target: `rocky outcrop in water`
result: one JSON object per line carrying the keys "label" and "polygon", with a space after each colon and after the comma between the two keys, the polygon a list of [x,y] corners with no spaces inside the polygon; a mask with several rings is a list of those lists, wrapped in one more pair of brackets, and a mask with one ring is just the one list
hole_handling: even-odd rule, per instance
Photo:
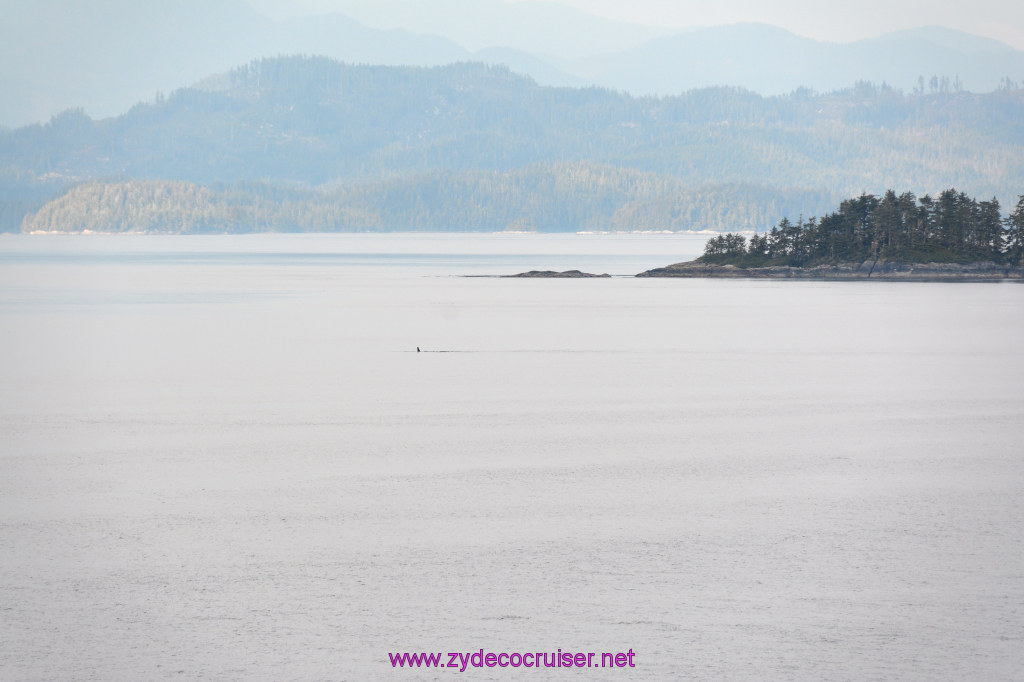
{"label": "rocky outcrop in water", "polygon": [[526,272],[507,276],[505,277],[526,278],[609,278],[610,274],[594,274],[582,272],[578,270],[570,270],[561,272],[553,271],[539,271],[533,270]]}
{"label": "rocky outcrop in water", "polygon": [[639,273],[636,277],[744,278],[802,279],[819,280],[867,280],[936,281],[995,281],[1009,279],[1024,280],[1024,267],[1003,265],[991,262],[982,262],[966,264],[946,263],[907,263],[892,261],[866,261],[862,263],[842,263],[809,267],[778,266],[754,268],[743,268],[732,265],[710,265],[693,260]]}

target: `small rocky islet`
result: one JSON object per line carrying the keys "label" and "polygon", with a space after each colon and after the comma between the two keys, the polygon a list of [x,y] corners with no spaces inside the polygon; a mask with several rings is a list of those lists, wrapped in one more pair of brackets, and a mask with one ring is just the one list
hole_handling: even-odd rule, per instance
{"label": "small rocky islet", "polygon": [[612,276],[606,273],[600,274],[595,274],[583,272],[579,270],[558,271],[546,270],[542,271],[534,270],[507,276],[503,276],[511,278],[608,278]]}

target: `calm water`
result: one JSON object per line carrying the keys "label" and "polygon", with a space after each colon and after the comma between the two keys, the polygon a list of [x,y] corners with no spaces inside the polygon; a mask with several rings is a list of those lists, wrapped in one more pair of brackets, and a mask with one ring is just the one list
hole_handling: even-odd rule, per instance
{"label": "calm water", "polygon": [[[1024,655],[1024,286],[1014,284],[850,283],[672,280],[519,280],[459,277],[570,268],[624,275],[695,256],[704,238],[689,236],[344,236],[0,238],[0,679],[488,679],[959,680],[1020,680]],[[388,651],[548,651],[636,652],[634,669],[574,671],[482,668],[393,673]]]}

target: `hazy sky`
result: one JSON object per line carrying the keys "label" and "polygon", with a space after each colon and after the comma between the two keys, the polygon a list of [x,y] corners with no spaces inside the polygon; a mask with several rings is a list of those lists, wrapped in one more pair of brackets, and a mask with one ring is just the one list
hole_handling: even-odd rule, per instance
{"label": "hazy sky", "polygon": [[[1000,40],[1020,50],[1024,50],[1024,0],[861,0],[830,4],[816,0],[545,0],[574,7],[607,18],[665,27],[685,27],[710,26],[741,22],[762,22],[778,26],[807,37],[842,42],[873,36],[898,29],[937,25],[949,27]],[[253,5],[289,5],[298,13],[329,11],[338,0],[254,0]],[[433,0],[413,0],[414,4],[429,7]],[[537,0],[503,0],[507,2],[533,2]],[[376,0],[364,0],[372,5]],[[484,4],[493,0],[479,0]]]}

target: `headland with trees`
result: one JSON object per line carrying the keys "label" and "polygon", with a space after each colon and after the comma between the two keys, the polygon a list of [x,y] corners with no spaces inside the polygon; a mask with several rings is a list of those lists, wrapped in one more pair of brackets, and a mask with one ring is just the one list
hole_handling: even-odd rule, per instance
{"label": "headland with trees", "polygon": [[704,254],[696,260],[647,271],[639,276],[812,278],[817,279],[1020,279],[1024,274],[1024,194],[1020,197],[1014,209],[1004,218],[997,198],[980,201],[954,189],[947,189],[935,197],[925,195],[919,198],[909,191],[898,195],[891,189],[880,197],[868,193],[842,202],[838,210],[818,218],[792,220],[785,218],[769,231],[748,237],[734,232],[717,236],[708,241]]}

